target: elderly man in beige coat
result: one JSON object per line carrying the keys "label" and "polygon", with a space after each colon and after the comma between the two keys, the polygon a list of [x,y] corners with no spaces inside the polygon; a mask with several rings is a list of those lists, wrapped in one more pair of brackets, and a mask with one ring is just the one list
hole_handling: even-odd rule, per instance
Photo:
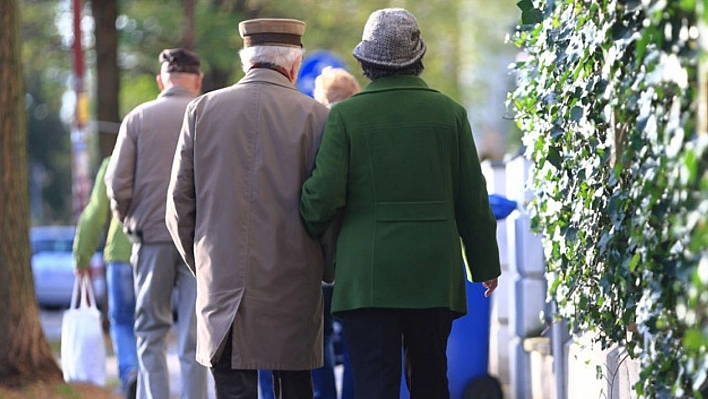
{"label": "elderly man in beige coat", "polygon": [[241,22],[239,26],[245,44],[240,54],[246,76],[233,86],[205,94],[188,105],[172,169],[167,201],[166,223],[176,245],[197,279],[197,361],[212,368],[218,398],[258,398],[257,369],[273,369],[274,390],[279,398],[313,398],[310,370],[323,365],[322,347],[323,315],[321,284],[325,274],[323,244],[307,235],[298,212],[301,185],[311,173],[328,112],[327,108],[295,89],[294,85],[302,59],[301,38],[306,26],[302,21],[284,19],[260,19]]}

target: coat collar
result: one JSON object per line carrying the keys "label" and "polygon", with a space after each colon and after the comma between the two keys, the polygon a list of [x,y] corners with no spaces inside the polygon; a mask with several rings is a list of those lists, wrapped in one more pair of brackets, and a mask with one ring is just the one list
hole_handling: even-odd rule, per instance
{"label": "coat collar", "polygon": [[177,97],[184,96],[195,97],[195,94],[187,88],[180,86],[173,86],[166,89],[161,92],[158,96],[158,98],[165,97]]}
{"label": "coat collar", "polygon": [[297,90],[292,83],[287,78],[277,71],[266,68],[251,68],[246,74],[237,84],[239,85],[257,82],[268,83],[294,90]]}
{"label": "coat collar", "polygon": [[360,94],[375,92],[394,90],[422,90],[437,91],[433,89],[430,89],[424,81],[420,77],[411,75],[406,75],[402,76],[398,76],[381,78],[371,82]]}

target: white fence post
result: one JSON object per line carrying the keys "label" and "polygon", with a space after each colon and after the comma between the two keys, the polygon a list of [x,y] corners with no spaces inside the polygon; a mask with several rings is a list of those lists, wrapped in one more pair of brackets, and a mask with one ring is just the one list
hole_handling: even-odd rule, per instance
{"label": "white fence post", "polygon": [[509,322],[510,340],[508,341],[511,399],[524,399],[531,398],[532,389],[530,355],[524,349],[523,340],[528,337],[537,336],[544,327],[540,317],[545,305],[546,286],[544,257],[540,237],[532,233],[530,227],[530,220],[525,208],[531,194],[526,188],[529,175],[530,161],[522,157],[517,157],[506,164],[507,186],[507,197],[518,202],[520,211],[513,214],[507,219],[508,230],[509,274],[503,278],[511,285],[509,304]]}
{"label": "white fence post", "polygon": [[[507,224],[504,220],[497,222],[497,239],[499,247],[502,274],[497,288],[491,298],[491,307],[489,361],[489,374],[498,379],[500,383],[506,385],[510,384],[508,343],[511,338],[509,327],[509,313],[510,307],[509,303],[511,284],[508,259],[509,253],[507,239]],[[485,161],[481,166],[487,182],[488,193],[506,196],[507,183],[506,178],[506,168],[503,163]]]}

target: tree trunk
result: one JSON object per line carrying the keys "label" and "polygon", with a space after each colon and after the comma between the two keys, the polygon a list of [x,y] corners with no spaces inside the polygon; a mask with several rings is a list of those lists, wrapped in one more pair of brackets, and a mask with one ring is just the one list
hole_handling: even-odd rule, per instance
{"label": "tree trunk", "polygon": [[0,43],[0,81],[2,85],[0,92],[0,280],[0,349],[0,384],[8,386],[19,386],[26,383],[39,380],[50,381],[61,380],[62,376],[42,331],[36,302],[30,262],[29,231],[27,135],[21,59],[20,54],[18,5],[16,0],[2,0],[0,6]]}
{"label": "tree trunk", "polygon": [[109,156],[112,152],[116,140],[120,122],[119,107],[120,72],[117,64],[118,34],[116,27],[116,20],[118,12],[117,0],[93,0],[91,4],[93,16],[95,20],[95,43],[97,74],[97,115],[98,119],[97,128],[99,135],[99,141],[101,158]]}
{"label": "tree trunk", "polygon": [[183,0],[184,11],[183,36],[183,47],[189,50],[194,50],[195,44],[195,4],[196,0]]}
{"label": "tree trunk", "polygon": [[[213,13],[228,12],[236,19],[240,20],[260,18],[264,7],[262,2],[256,2],[244,0],[211,0],[210,6]],[[223,88],[231,84],[230,79],[234,69],[233,65],[226,67],[219,67],[216,63],[211,63],[209,73],[205,74],[202,84],[202,92],[204,93]],[[184,0],[186,4],[189,0]]]}
{"label": "tree trunk", "polygon": [[224,69],[212,66],[209,74],[205,74],[203,79],[202,86],[202,92],[206,93],[214,90],[223,88],[228,86],[231,73],[231,69]]}

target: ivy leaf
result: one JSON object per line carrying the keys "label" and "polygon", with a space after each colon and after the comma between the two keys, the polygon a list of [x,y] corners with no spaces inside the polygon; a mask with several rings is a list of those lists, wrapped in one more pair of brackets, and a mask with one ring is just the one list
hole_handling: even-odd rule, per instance
{"label": "ivy leaf", "polygon": [[522,11],[521,21],[523,25],[536,25],[542,21],[542,15],[540,10],[534,8],[532,0],[522,0],[517,3],[517,5]]}
{"label": "ivy leaf", "polygon": [[[625,344],[629,354],[641,362],[641,371],[635,388],[640,397],[697,397],[708,376],[708,295],[708,276],[701,280],[695,271],[708,245],[708,138],[697,135],[697,86],[681,83],[695,81],[704,60],[698,60],[692,30],[698,32],[700,21],[708,22],[708,13],[695,11],[702,1],[601,0],[596,2],[517,0],[524,24],[516,42],[528,54],[514,99],[522,103],[526,112],[519,122],[529,154],[537,167],[533,173],[535,198],[530,207],[535,231],[543,235],[548,272],[553,275],[547,295],[558,303],[559,315],[568,319],[571,330],[591,329],[599,334],[594,341],[605,347],[613,343]],[[627,325],[636,324],[638,334],[652,339],[627,339]],[[676,316],[676,301],[684,302],[689,317]],[[609,372],[604,368],[596,368],[596,377]]]}
{"label": "ivy leaf", "polygon": [[533,10],[534,8],[532,0],[522,0],[517,3],[517,6],[522,10],[520,11],[525,12]]}
{"label": "ivy leaf", "polygon": [[639,254],[637,253],[635,253],[631,259],[628,264],[628,268],[632,273],[635,272],[637,265],[638,265],[641,258]]}
{"label": "ivy leaf", "polygon": [[575,122],[579,122],[582,118],[584,111],[581,107],[577,106],[576,106],[571,109],[571,112],[570,119]]}
{"label": "ivy leaf", "polygon": [[688,12],[696,12],[696,7],[695,0],[681,0],[679,5],[682,10]]}
{"label": "ivy leaf", "polygon": [[561,161],[562,161],[559,150],[557,147],[549,147],[548,152],[546,159],[549,162],[554,166],[559,169],[560,169],[561,165]]}
{"label": "ivy leaf", "polygon": [[536,9],[530,11],[522,12],[522,24],[527,25],[535,25],[541,22],[542,20],[542,14],[540,10]]}
{"label": "ivy leaf", "polygon": [[617,24],[612,27],[612,37],[613,41],[617,41],[622,39],[626,39],[630,37],[632,33],[632,32],[631,28],[624,24]]}

